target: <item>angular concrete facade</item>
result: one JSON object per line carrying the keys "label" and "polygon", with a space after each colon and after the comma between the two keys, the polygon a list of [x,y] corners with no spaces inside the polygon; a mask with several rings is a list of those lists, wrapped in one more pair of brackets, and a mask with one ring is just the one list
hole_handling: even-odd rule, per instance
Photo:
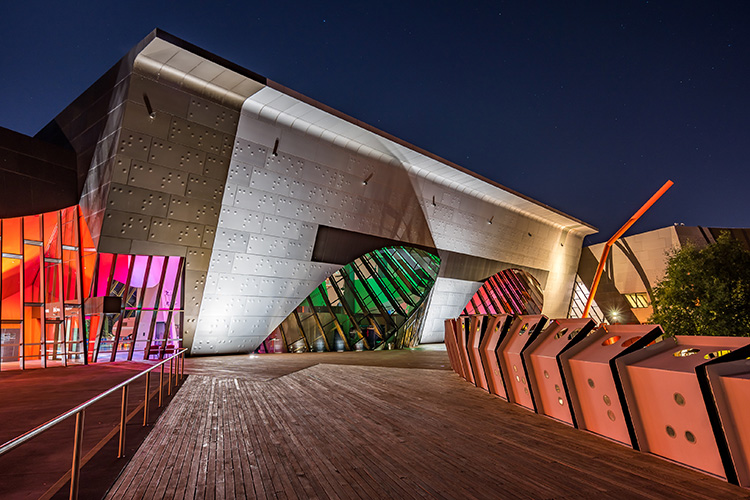
{"label": "angular concrete facade", "polygon": [[429,249],[440,256],[443,264],[431,297],[421,341],[441,341],[443,318],[457,315],[485,278],[508,267],[525,269],[538,279],[544,289],[544,314],[562,318],[567,312],[584,236],[595,228],[340,113],[167,34],[156,30],[43,130],[37,137],[76,150],[81,206],[99,252],[186,256],[184,339],[193,354],[251,352],[317,286],[342,265],[313,255],[321,228],[341,230],[342,238],[328,244],[327,251],[361,237]]}

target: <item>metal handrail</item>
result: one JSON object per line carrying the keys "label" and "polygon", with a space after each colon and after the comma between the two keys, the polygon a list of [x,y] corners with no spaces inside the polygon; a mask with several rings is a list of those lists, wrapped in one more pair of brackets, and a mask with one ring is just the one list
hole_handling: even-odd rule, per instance
{"label": "metal handrail", "polygon": [[[122,389],[122,399],[118,459],[124,456],[126,414],[128,385],[157,368],[161,367],[159,393],[159,407],[162,403],[162,394],[164,370],[164,365],[168,362],[170,363],[167,393],[171,395],[173,379],[172,375],[174,370],[174,384],[176,388],[178,375],[181,380],[184,376],[184,355],[187,349],[183,348],[176,353],[121,383],[107,390],[66,412],[5,443],[0,446],[0,456],[14,449],[69,418],[76,415],[76,423],[73,456],[73,461],[71,469],[71,480],[70,499],[76,499],[78,495],[78,483],[80,472],[80,460],[84,415],[87,408],[97,402],[121,389]],[[150,378],[147,378],[144,400],[144,426],[147,424]]]}

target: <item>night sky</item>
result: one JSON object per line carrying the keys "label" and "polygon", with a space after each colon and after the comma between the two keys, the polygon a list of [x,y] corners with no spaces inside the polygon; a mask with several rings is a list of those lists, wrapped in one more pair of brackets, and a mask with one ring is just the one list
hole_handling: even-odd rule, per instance
{"label": "night sky", "polygon": [[587,243],[606,240],[669,178],[676,184],[631,230],[630,234],[677,223],[722,227],[750,227],[750,89],[750,1],[560,1],[543,2],[411,2],[405,1],[349,2],[4,2],[0,15],[0,125],[32,136],[154,28],[159,28],[489,178],[598,227],[601,233],[587,239]]}

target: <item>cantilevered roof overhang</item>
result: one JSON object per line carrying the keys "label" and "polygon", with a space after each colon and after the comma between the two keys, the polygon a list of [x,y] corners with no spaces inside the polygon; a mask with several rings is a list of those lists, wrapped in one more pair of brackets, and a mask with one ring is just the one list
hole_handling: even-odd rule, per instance
{"label": "cantilevered roof overhang", "polygon": [[212,97],[224,105],[255,115],[261,120],[295,130],[385,162],[401,164],[412,173],[493,204],[504,207],[550,225],[583,235],[598,232],[595,227],[489,179],[360,121],[165,32],[157,29],[139,44],[142,49],[134,54],[136,71],[140,67],[170,83]]}

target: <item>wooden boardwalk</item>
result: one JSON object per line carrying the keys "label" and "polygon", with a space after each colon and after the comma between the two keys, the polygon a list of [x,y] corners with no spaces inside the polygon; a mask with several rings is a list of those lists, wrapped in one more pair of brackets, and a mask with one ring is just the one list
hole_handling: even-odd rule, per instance
{"label": "wooden boardwalk", "polygon": [[[570,499],[575,498],[724,499],[750,498],[750,492],[701,473],[629,449],[509,404],[472,386],[448,370],[395,368],[371,355],[358,358],[369,366],[322,364],[310,366],[301,357],[288,361],[287,374],[270,380],[258,371],[241,369],[254,359],[229,357],[220,377],[192,374],[109,493],[108,498],[333,498]],[[221,358],[189,360],[197,373]]]}

